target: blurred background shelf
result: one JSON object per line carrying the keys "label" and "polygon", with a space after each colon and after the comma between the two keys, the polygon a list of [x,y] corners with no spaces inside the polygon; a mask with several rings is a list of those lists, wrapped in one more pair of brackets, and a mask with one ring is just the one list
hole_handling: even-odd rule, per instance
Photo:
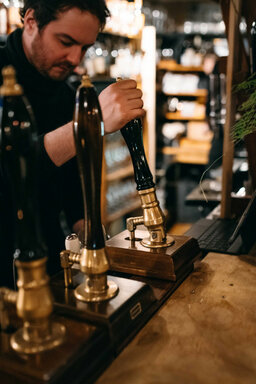
{"label": "blurred background shelf", "polygon": [[209,159],[208,158],[209,151],[211,146],[211,141],[203,141],[193,140],[186,138],[182,138],[179,143],[179,146],[177,147],[166,146],[161,149],[161,153],[166,155],[170,155],[175,156],[175,161],[179,163],[192,164],[199,164],[204,165],[208,164]]}
{"label": "blurred background shelf", "polygon": [[175,113],[169,112],[165,114],[166,119],[171,120],[185,120],[185,121],[189,120],[204,121],[206,116],[204,115],[206,114],[196,114],[192,116],[185,115],[185,116],[181,113],[183,112],[177,111],[179,112],[173,112]]}
{"label": "blurred background shelf", "polygon": [[132,164],[131,164],[124,167],[111,172],[106,175],[106,181],[109,182],[117,180],[128,177],[129,176],[133,176],[134,174],[134,172]]}
{"label": "blurred background shelf", "polygon": [[178,96],[196,97],[207,97],[208,93],[209,92],[205,89],[198,89],[192,92],[171,92],[165,93],[165,95],[170,96]]}
{"label": "blurred background shelf", "polygon": [[138,196],[137,200],[131,199],[126,202],[126,205],[119,209],[108,214],[106,221],[106,224],[109,224],[138,209],[141,207],[141,203]]}
{"label": "blurred background shelf", "polygon": [[160,60],[157,65],[157,69],[160,70],[162,70],[174,72],[203,72],[203,67],[201,66],[185,66],[177,63],[176,61],[172,60]]}

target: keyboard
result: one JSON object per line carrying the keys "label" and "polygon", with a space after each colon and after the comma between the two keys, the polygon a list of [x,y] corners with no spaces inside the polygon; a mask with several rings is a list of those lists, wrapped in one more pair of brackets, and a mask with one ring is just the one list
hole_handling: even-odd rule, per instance
{"label": "keyboard", "polygon": [[213,222],[209,228],[198,237],[198,241],[200,249],[206,249],[212,251],[223,252],[227,251],[230,246],[229,240],[235,229],[237,224],[237,220],[230,220],[220,219],[222,220],[217,220]]}

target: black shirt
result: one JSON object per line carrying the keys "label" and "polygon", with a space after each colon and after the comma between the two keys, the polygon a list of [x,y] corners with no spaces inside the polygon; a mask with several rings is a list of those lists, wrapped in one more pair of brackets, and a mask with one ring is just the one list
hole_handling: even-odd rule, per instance
{"label": "black shirt", "polygon": [[[60,213],[63,212],[71,229],[75,222],[83,217],[83,207],[80,182],[75,158],[60,167],[55,166],[48,156],[43,145],[44,135],[72,120],[75,101],[75,91],[64,81],[56,81],[43,76],[29,63],[25,55],[22,44],[22,29],[18,29],[8,36],[6,46],[0,48],[0,72],[4,66],[11,65],[15,67],[18,82],[22,85],[24,92],[32,107],[35,117],[39,138],[40,148],[39,152],[40,186],[40,201],[41,227],[48,251],[48,270],[51,275],[59,269],[59,253],[64,247],[64,241],[65,237],[60,222]],[[13,250],[13,239],[12,228],[8,212],[10,201],[3,177],[0,172],[0,266],[0,285],[11,285]],[[0,74],[0,84],[2,84],[2,78]]]}

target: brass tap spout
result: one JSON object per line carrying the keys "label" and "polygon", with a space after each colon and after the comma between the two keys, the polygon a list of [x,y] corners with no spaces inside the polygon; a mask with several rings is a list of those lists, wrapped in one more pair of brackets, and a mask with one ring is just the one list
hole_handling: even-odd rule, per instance
{"label": "brass tap spout", "polygon": [[132,217],[127,219],[126,222],[126,227],[127,229],[130,233],[130,239],[131,241],[135,241],[135,231],[137,226],[143,224],[144,224],[144,220],[143,216],[140,216],[136,217]]}
{"label": "brass tap spout", "polygon": [[17,300],[17,292],[5,287],[1,287],[0,290],[0,326],[2,331],[7,331],[10,325],[11,325],[10,322],[7,304],[11,304],[15,305]]}
{"label": "brass tap spout", "polygon": [[17,298],[17,292],[5,287],[1,287],[0,290],[0,302],[14,304],[16,304]]}
{"label": "brass tap spout", "polygon": [[73,264],[80,264],[80,260],[81,256],[80,253],[73,253],[72,251],[68,250],[63,250],[60,254],[60,260],[62,269],[63,267],[64,273],[64,282],[65,288],[73,287],[72,271],[71,268]]}

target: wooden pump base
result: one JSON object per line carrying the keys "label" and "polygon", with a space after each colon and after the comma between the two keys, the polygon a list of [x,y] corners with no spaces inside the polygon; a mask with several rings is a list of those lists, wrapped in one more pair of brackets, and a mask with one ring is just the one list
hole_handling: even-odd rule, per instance
{"label": "wooden pump base", "polygon": [[148,231],[136,230],[136,237],[134,241],[130,241],[130,232],[126,230],[112,238],[106,242],[106,248],[111,270],[130,274],[174,281],[180,279],[193,265],[194,261],[200,257],[201,253],[197,241],[193,238],[185,236],[178,236],[172,235],[174,240],[174,244],[166,248],[154,249],[146,248],[141,244],[141,240],[148,236]]}

